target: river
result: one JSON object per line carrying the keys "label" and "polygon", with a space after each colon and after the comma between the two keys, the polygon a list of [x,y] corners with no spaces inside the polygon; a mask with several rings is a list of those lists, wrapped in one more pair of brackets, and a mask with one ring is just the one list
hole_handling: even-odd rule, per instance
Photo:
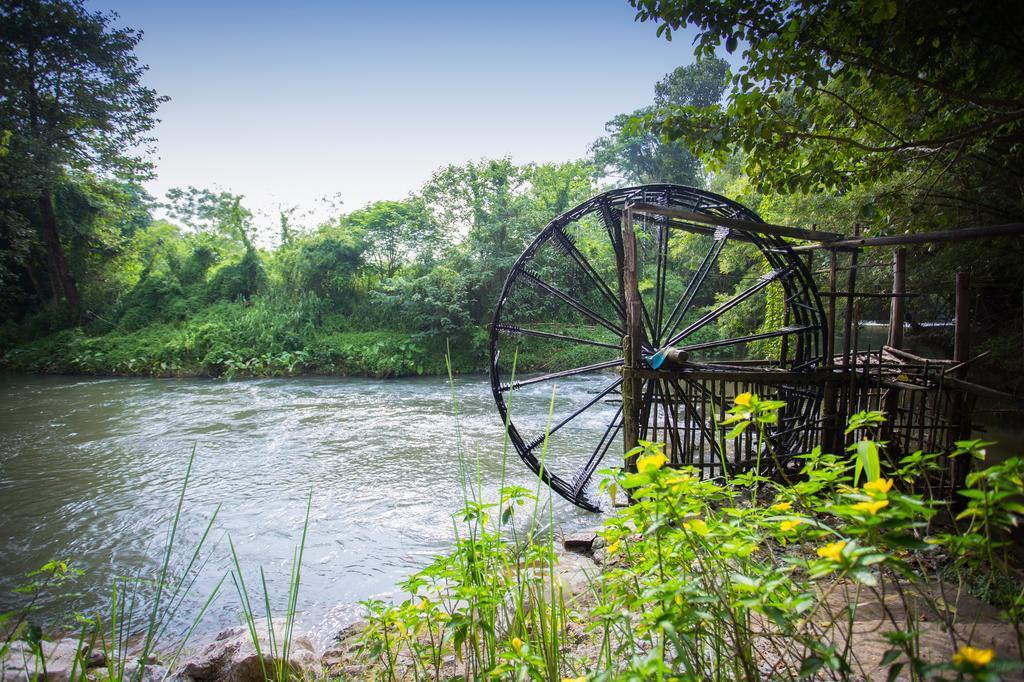
{"label": "river", "polygon": [[[85,573],[42,604],[34,619],[60,628],[77,612],[91,615],[107,611],[114,575],[155,575],[192,448],[197,452],[179,529],[175,566],[182,566],[217,506],[221,505],[204,559],[206,563],[172,629],[181,632],[220,579],[232,568],[227,538],[233,539],[250,590],[258,584],[259,568],[265,570],[275,610],[285,601],[292,557],[301,534],[307,496],[313,492],[299,602],[303,626],[331,630],[359,617],[358,601],[395,591],[395,584],[447,548],[453,537],[452,515],[462,504],[458,452],[469,458],[474,479],[477,460],[485,497],[494,500],[500,483],[502,430],[485,376],[457,377],[458,425],[454,417],[450,387],[446,379],[283,378],[239,381],[0,376],[0,613],[24,601],[10,590],[25,581],[25,574],[54,558],[66,558]],[[240,622],[239,600],[229,579],[198,630],[203,635]],[[546,421],[549,388],[523,392],[514,409],[518,420]],[[1021,423],[994,424],[979,436],[999,440],[998,457],[1021,452]],[[599,522],[597,518],[555,497],[555,525],[567,531]],[[562,379],[558,395],[585,401],[608,381],[606,376]],[[592,446],[606,423],[598,416],[580,419],[559,435]],[[513,453],[508,460],[511,482],[532,487],[534,481]]]}
{"label": "river", "polygon": [[[53,599],[44,601],[35,619],[60,626],[76,611],[90,615],[108,609],[112,579],[117,575],[155,575],[192,448],[197,452],[179,529],[176,566],[186,559],[216,507],[220,505],[202,572],[175,623],[179,631],[231,567],[228,536],[234,541],[250,590],[258,584],[258,569],[264,568],[275,606],[285,602],[292,555],[301,535],[307,495],[313,493],[299,601],[305,626],[328,620],[340,626],[357,617],[359,600],[393,591],[396,583],[446,548],[453,536],[452,514],[462,505],[458,447],[479,469],[485,493],[493,500],[500,484],[502,429],[486,377],[456,378],[460,429],[456,428],[449,383],[441,377],[393,380],[321,378],[295,378],[234,381],[15,376],[0,378],[0,612],[21,603],[9,590],[25,581],[24,574],[55,558],[66,558],[85,573]],[[241,621],[238,598],[229,578],[198,631],[208,633]],[[558,498],[554,504],[556,525],[570,531],[597,519]],[[561,382],[559,391],[591,392],[604,378],[577,378]],[[533,486],[527,471],[513,453],[508,465],[514,483]],[[546,416],[546,400],[522,401],[516,411]]]}

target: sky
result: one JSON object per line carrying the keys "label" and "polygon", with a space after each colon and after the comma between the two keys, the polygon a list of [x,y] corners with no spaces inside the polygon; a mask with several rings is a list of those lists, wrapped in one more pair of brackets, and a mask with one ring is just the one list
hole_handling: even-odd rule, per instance
{"label": "sky", "polygon": [[87,0],[89,9],[117,12],[116,24],[145,32],[137,54],[150,68],[144,83],[171,99],[158,111],[156,177],[146,188],[159,199],[168,188],[193,185],[239,193],[263,221],[275,222],[279,206],[315,210],[321,197],[334,197],[347,212],[379,199],[400,199],[421,187],[439,167],[485,158],[511,157],[516,163],[565,161],[583,157],[610,118],[651,102],[654,83],[676,67],[694,60],[689,35],[677,34],[671,43],[655,37],[655,24],[638,24],[627,0],[428,2],[286,2],[198,0]]}

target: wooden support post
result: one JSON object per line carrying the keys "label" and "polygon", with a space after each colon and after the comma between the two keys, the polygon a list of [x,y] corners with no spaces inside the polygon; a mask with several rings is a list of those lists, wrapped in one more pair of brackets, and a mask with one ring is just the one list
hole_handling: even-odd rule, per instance
{"label": "wooden support post", "polygon": [[[856,284],[858,265],[858,251],[850,254],[850,265],[847,275],[847,291],[849,295],[846,302],[843,365],[843,369],[846,387],[840,389],[841,395],[836,427],[837,441],[837,454],[841,454],[845,445],[845,439],[841,436],[849,416],[853,410],[856,382],[854,356],[856,349],[853,345],[854,336]],[[854,230],[855,237],[860,234],[860,225],[855,223]]]}
{"label": "wooden support post", "polygon": [[[970,273],[960,270],[956,275],[954,343],[953,361],[957,363],[964,363],[969,359],[971,339],[970,288]],[[962,390],[958,390],[951,396],[950,409],[950,441],[969,439],[971,434],[971,416],[967,396]],[[971,464],[970,457],[960,456],[952,461],[951,474],[951,482],[954,492],[964,486]],[[952,370],[951,375],[958,379],[965,379],[969,367],[962,366]],[[954,506],[961,508],[963,504],[960,499],[954,499]]]}
{"label": "wooden support post", "polygon": [[[964,270],[956,273],[956,282],[954,348],[953,361],[958,364],[966,362],[969,358],[971,342],[970,295],[970,274]],[[962,375],[957,378],[964,378]]]}
{"label": "wooden support post", "polygon": [[893,258],[893,276],[892,293],[888,341],[888,345],[893,348],[903,349],[904,325],[906,317],[905,308],[906,278],[906,250],[903,246],[894,250]]}
{"label": "wooden support post", "polygon": [[[888,347],[902,351],[904,335],[906,279],[906,248],[900,247],[893,252],[893,272],[892,293],[888,339]],[[899,400],[899,389],[890,386],[886,391],[884,406],[887,421],[882,431],[882,438],[890,442],[889,456],[898,460],[909,447],[909,443],[897,441],[896,435],[903,432],[897,428]],[[881,351],[879,365],[881,367]]]}
{"label": "wooden support post", "polygon": [[[638,287],[636,246],[632,210],[627,206],[623,212],[622,225],[623,251],[623,270],[622,277],[625,300],[626,334],[623,339],[623,350],[624,356],[622,393],[623,397],[623,421],[624,455],[636,448],[639,441],[639,400],[642,388],[641,380],[635,371],[641,369],[642,327],[641,306]],[[635,457],[627,457],[625,463],[627,471],[635,471]]]}
{"label": "wooden support post", "polygon": [[[828,365],[835,365],[836,327],[836,298],[835,293],[837,289],[837,264],[838,254],[834,250],[829,252],[829,290],[832,295],[827,297],[827,319],[828,329],[825,336],[826,346],[825,358]],[[822,407],[823,428],[821,446],[827,452],[835,452],[837,445],[835,436],[837,432],[836,418],[837,406],[837,393],[835,381],[830,381],[825,384]]]}

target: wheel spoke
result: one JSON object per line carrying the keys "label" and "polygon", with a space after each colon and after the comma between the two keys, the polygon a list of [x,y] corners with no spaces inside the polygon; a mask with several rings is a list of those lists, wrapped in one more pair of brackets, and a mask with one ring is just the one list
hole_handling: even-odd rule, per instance
{"label": "wheel spoke", "polygon": [[576,299],[543,280],[539,275],[526,270],[521,270],[521,275],[527,280],[547,291],[595,322],[604,326],[610,330],[618,336],[625,335],[623,330]]}
{"label": "wheel spoke", "polygon": [[715,320],[751,296],[794,269],[795,265],[783,269],[773,271],[759,278],[755,284],[732,298],[714,310],[706,314],[691,324],[667,341],[665,346],[672,346],[684,338]]}
{"label": "wheel spoke", "polygon": [[622,406],[620,405],[586,464],[577,473],[574,477],[572,485],[574,496],[578,496],[592,476],[594,472],[604,458],[622,427]]}
{"label": "wheel spoke", "polygon": [[697,292],[703,284],[719,256],[729,235],[728,230],[723,230],[720,237],[716,237],[709,250],[701,262],[688,283],[686,288],[670,314],[665,326],[659,333],[658,341],[671,336],[685,317]]}
{"label": "wheel spoke", "polygon": [[668,259],[668,230],[663,221],[657,221],[658,233],[657,256],[655,285],[656,289],[655,298],[654,325],[655,334],[651,338],[652,345],[657,345],[660,340],[662,324]]}
{"label": "wheel spoke", "polygon": [[554,340],[558,340],[575,343],[615,349],[620,349],[622,344],[615,344],[603,342],[538,330],[520,327],[508,324],[498,324],[496,328],[511,335],[521,335]]}
{"label": "wheel spoke", "polygon": [[501,392],[506,392],[519,389],[526,386],[561,378],[593,372],[620,366],[623,364],[623,360],[620,358],[614,360],[547,374],[537,377],[516,381],[510,384],[501,384],[499,388]]}
{"label": "wheel spoke", "polygon": [[621,384],[623,380],[621,377],[614,380],[584,405],[579,408],[573,413],[548,430],[545,434],[537,438],[526,446],[527,452],[531,451],[563,427],[602,399]]}
{"label": "wheel spoke", "polygon": [[694,344],[678,347],[678,350],[693,351],[725,346],[795,334],[816,330],[817,326],[788,326],[774,331],[759,333],[743,336]]}
{"label": "wheel spoke", "polygon": [[555,238],[559,246],[573,259],[595,284],[602,295],[608,300],[619,315],[621,320],[625,318],[625,312],[621,301],[617,299],[605,282],[600,277],[583,254],[569,237],[560,230],[555,230]]}

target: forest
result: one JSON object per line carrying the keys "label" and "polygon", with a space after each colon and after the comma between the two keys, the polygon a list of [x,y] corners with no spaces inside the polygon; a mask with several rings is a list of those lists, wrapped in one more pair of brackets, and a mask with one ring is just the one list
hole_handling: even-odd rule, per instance
{"label": "forest", "polygon": [[[312,225],[299,206],[278,212],[276,230],[258,229],[244,197],[218,188],[181,187],[152,198],[141,185],[155,171],[147,151],[162,96],[144,84],[145,67],[133,52],[142,35],[74,2],[5,4],[2,43],[0,238],[0,363],[13,370],[155,376],[232,376],[316,373],[391,376],[442,373],[447,348],[457,370],[473,371],[485,366],[486,329],[508,268],[548,221],[605,188],[663,181],[714,190],[751,208],[767,221],[852,234],[880,235],[1017,221],[1024,214],[1018,44],[1001,39],[983,50],[972,36],[998,32],[1002,16],[999,2],[974,12],[933,13],[922,3],[902,3],[898,21],[891,21],[896,3],[880,3],[863,17],[865,29],[831,26],[831,14],[801,25],[785,15],[766,19],[753,2],[724,17],[679,3],[636,0],[638,19],[656,20],[663,40],[687,22],[702,26],[694,60],[655,82],[649,106],[613,117],[584,158],[557,163],[515,165],[508,157],[442,165],[415,193],[348,210]],[[976,243],[915,248],[909,288],[922,294],[910,303],[911,322],[945,322],[952,315],[952,271],[967,267],[974,275],[980,346],[990,370],[1010,368],[1019,377],[1023,267],[1016,243]],[[890,285],[883,262],[861,284],[880,293]],[[731,70],[721,51],[744,51],[742,66]],[[756,322],[770,305],[766,296],[745,313]],[[861,319],[884,319],[885,308],[867,306]],[[537,369],[553,361],[526,355],[525,364]],[[75,29],[76,45],[57,39]],[[969,22],[972,38],[957,37]]]}

